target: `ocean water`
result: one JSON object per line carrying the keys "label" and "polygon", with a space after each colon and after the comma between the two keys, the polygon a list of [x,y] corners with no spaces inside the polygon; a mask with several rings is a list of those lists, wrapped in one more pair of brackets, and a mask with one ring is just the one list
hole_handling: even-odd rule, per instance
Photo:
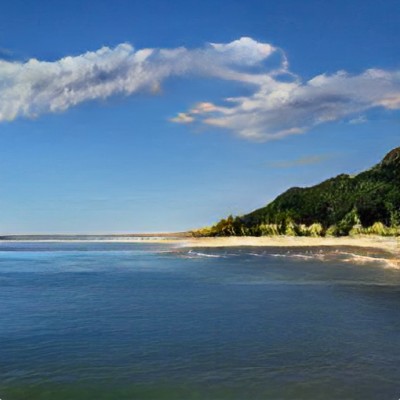
{"label": "ocean water", "polygon": [[239,399],[308,399],[400,399],[400,271],[391,268],[383,253],[370,250],[360,252],[350,248],[332,249],[225,248],[217,249],[183,249],[170,244],[86,242],[0,242],[0,396],[1,400],[160,399]]}

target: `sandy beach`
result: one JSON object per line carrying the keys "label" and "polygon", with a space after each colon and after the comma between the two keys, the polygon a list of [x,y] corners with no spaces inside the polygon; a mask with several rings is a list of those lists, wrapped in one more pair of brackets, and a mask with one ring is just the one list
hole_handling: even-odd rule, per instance
{"label": "sandy beach", "polygon": [[400,238],[392,237],[368,236],[326,237],[300,237],[278,236],[272,237],[214,237],[192,238],[181,241],[193,247],[225,247],[248,246],[283,247],[296,247],[329,246],[347,246],[368,248],[375,248],[388,251],[396,254],[400,254]]}
{"label": "sandy beach", "polygon": [[192,237],[187,233],[180,233],[127,234],[125,235],[82,235],[78,237],[71,235],[65,235],[61,238],[56,235],[46,235],[47,237],[39,235],[26,235],[28,236],[16,235],[4,236],[0,242],[6,243],[9,242],[80,242],[125,242],[174,243],[183,247],[238,247],[242,246],[261,247],[321,247],[325,246],[334,247],[348,246],[362,248],[373,248],[387,251],[400,257],[400,237],[387,237],[371,235],[348,236],[342,237],[321,237],[265,236],[261,237],[245,236],[217,237]]}
{"label": "sandy beach", "polygon": [[[387,266],[394,268],[400,268],[400,238],[392,237],[370,236],[325,237],[300,237],[276,236],[274,237],[216,237],[194,238],[178,241],[182,247],[201,248],[232,247],[248,246],[251,247],[276,247],[299,248],[316,247],[339,248],[347,247],[360,250],[375,249],[387,254],[382,254],[383,258],[387,261]],[[359,260],[366,259],[370,257],[361,256]]]}
{"label": "sandy beach", "polygon": [[164,243],[173,244],[180,248],[205,248],[238,247],[260,247],[303,248],[313,248],[342,249],[348,247],[354,252],[360,253],[360,262],[368,259],[368,250],[374,250],[382,253],[382,259],[388,260],[387,265],[394,268],[400,268],[400,237],[386,237],[371,235],[350,236],[342,237],[303,237],[281,236],[247,237],[191,237],[186,233],[159,233],[155,234],[107,235],[89,238],[63,237],[44,238],[38,235],[24,236],[8,236],[6,240],[0,240],[0,243],[25,242],[38,242],[49,243],[66,242],[129,243]]}

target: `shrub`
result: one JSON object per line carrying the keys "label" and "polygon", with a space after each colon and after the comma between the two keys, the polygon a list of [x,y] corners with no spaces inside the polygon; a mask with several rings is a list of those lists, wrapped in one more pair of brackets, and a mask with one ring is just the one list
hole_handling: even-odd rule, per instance
{"label": "shrub", "polygon": [[259,226],[259,230],[262,236],[275,236],[279,234],[278,227],[276,224],[260,224]]}
{"label": "shrub", "polygon": [[286,224],[284,234],[288,236],[296,236],[296,225],[292,222],[294,221],[288,220]]}
{"label": "shrub", "polygon": [[326,231],[326,236],[339,236],[339,232],[337,226],[335,225],[331,225]]}
{"label": "shrub", "polygon": [[319,223],[314,223],[309,227],[308,228],[309,236],[316,237],[323,236],[323,230],[324,232],[322,225]]}
{"label": "shrub", "polygon": [[389,231],[387,227],[381,222],[375,222],[372,226],[368,228],[368,233],[384,236],[388,235]]}

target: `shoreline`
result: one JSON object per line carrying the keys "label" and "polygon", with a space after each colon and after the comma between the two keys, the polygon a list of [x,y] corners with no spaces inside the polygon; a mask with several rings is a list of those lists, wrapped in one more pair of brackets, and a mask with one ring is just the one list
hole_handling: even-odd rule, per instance
{"label": "shoreline", "polygon": [[0,243],[55,243],[60,242],[83,243],[87,242],[104,243],[174,243],[183,247],[287,247],[337,247],[347,246],[363,248],[373,248],[387,251],[396,255],[400,256],[400,237],[386,237],[374,235],[366,235],[335,237],[315,237],[293,236],[264,236],[260,237],[250,236],[206,237],[192,237],[175,235],[171,234],[145,235],[136,234],[134,235],[99,235],[96,237],[86,239],[82,237],[60,238],[55,237],[51,238],[35,237],[33,235],[29,238],[16,236],[5,239],[0,238]]}
{"label": "shoreline", "polygon": [[236,247],[240,246],[261,247],[314,247],[327,246],[331,247],[346,246],[368,248],[375,248],[388,251],[400,255],[400,237],[390,237],[359,235],[361,236],[327,237],[282,236],[244,237],[235,236],[229,237],[204,237],[187,239],[182,241],[187,243],[194,247]]}
{"label": "shoreline", "polygon": [[[345,248],[349,248],[366,251],[373,250],[387,253],[382,254],[383,258],[391,268],[400,269],[400,237],[386,237],[371,235],[366,235],[339,237],[303,237],[283,236],[243,237],[239,236],[223,237],[192,237],[175,235],[171,234],[165,235],[161,234],[145,235],[133,234],[135,235],[99,235],[95,237],[85,239],[81,237],[66,239],[68,238],[31,237],[16,237],[0,240],[0,251],[1,249],[1,244],[14,243],[120,243],[163,244],[174,245],[174,247],[183,249],[192,248],[217,248],[252,247],[271,248],[304,249],[321,248],[342,250]],[[368,256],[361,256],[360,259],[368,259]]]}
{"label": "shoreline", "polygon": [[[323,247],[329,249],[336,249],[351,248],[361,250],[378,250],[387,253],[383,258],[389,268],[400,269],[400,237],[361,236],[331,237],[297,237],[285,236],[263,237],[215,237],[195,238],[185,241],[182,247],[201,248],[241,247],[259,247],[270,248],[274,247],[285,248],[301,248],[305,249],[310,248]],[[368,256],[361,256],[361,259],[368,259]]]}

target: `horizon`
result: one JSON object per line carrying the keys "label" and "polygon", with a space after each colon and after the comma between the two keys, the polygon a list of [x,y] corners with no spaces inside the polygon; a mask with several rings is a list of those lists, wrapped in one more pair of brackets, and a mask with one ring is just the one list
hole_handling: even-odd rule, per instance
{"label": "horizon", "polygon": [[[108,237],[115,236],[138,237],[158,237],[156,236],[166,237],[172,235],[177,235],[188,234],[197,229],[204,228],[204,226],[200,227],[196,227],[190,228],[184,231],[142,231],[140,232],[136,231],[134,232],[130,231],[100,232],[102,231],[96,232],[77,233],[73,232],[47,232],[39,233],[31,232],[25,233],[24,232],[13,234],[4,233],[0,234],[0,239],[12,237],[20,237],[53,236],[51,237],[60,236],[65,236],[69,237],[78,236],[101,236]],[[367,170],[371,168],[376,165],[383,160],[383,158],[393,151],[400,149],[400,146],[388,151],[380,160],[380,161],[369,168]],[[238,215],[241,216],[250,213],[257,210],[257,209],[250,210],[244,214]],[[354,176],[365,171],[360,171],[352,175]],[[263,207],[268,204],[261,205],[259,208]],[[305,189],[312,186],[306,186]],[[225,218],[225,216],[220,218]],[[342,173],[346,174],[345,172]]]}
{"label": "horizon", "polygon": [[398,2],[389,0],[382,5],[372,1],[334,2],[312,0],[304,4],[287,0],[274,4],[256,0],[249,2],[176,1],[172,4],[157,0],[142,4],[125,0],[96,2],[72,0],[68,4],[48,1],[30,4],[18,0],[4,5],[0,20],[3,35],[0,44],[0,108],[1,150],[0,235],[118,235],[185,232],[212,224],[229,215],[242,215],[265,205],[292,186],[308,187],[342,173],[354,174],[372,167],[391,150],[399,146],[400,84]]}

